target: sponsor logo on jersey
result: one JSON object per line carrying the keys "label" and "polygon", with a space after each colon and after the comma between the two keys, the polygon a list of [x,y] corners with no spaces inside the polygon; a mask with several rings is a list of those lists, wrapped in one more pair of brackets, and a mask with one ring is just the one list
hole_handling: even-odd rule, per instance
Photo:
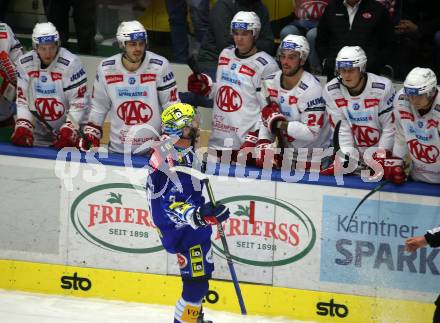
{"label": "sponsor logo on jersey", "polygon": [[87,86],[83,86],[79,88],[78,87],[77,97],[79,98],[83,98],[85,94],[87,91]]}
{"label": "sponsor logo on jersey", "polygon": [[4,23],[0,23],[0,31],[2,31],[7,30],[6,25]]}
{"label": "sponsor logo on jersey", "polygon": [[260,62],[263,66],[268,64],[268,61],[262,57],[258,57],[256,60]]}
{"label": "sponsor logo on jersey", "polygon": [[372,98],[374,99],[365,99],[364,102],[365,108],[369,108],[374,107],[379,105],[380,101],[380,99],[376,98]]}
{"label": "sponsor logo on jersey", "polygon": [[46,75],[42,75],[41,77],[41,81],[44,83],[47,82],[47,76]]}
{"label": "sponsor logo on jersey", "polygon": [[335,102],[338,108],[347,107],[348,105],[348,100],[347,100],[344,98],[339,98],[335,100]]}
{"label": "sponsor logo on jersey", "polygon": [[289,96],[289,104],[295,104],[299,101],[298,100],[296,96]]}
{"label": "sponsor logo on jersey", "polygon": [[380,82],[372,82],[372,88],[385,89],[385,84]]}
{"label": "sponsor logo on jersey", "polygon": [[231,70],[235,70],[237,66],[236,62],[235,64],[234,62],[230,67]]}
{"label": "sponsor logo on jersey", "polygon": [[406,95],[402,93],[402,94],[399,95],[398,100],[408,101],[407,98],[407,96]]}
{"label": "sponsor logo on jersey", "polygon": [[37,84],[35,89],[37,93],[44,95],[51,95],[56,94],[56,88],[54,84],[53,83],[51,84],[44,85],[42,84]]}
{"label": "sponsor logo on jersey", "polygon": [[220,66],[224,65],[228,65],[230,61],[230,58],[225,57],[221,56],[219,59],[219,61],[218,65]]}
{"label": "sponsor logo on jersey", "polygon": [[413,114],[409,112],[405,111],[399,110],[400,118],[404,120],[405,119],[410,120],[414,122],[415,120],[415,118]]}
{"label": "sponsor logo on jersey", "polygon": [[157,80],[156,79],[156,74],[141,74],[140,76],[141,84],[149,82]]}
{"label": "sponsor logo on jersey", "polygon": [[153,115],[153,111],[149,105],[143,102],[135,100],[137,101],[127,101],[122,103],[117,109],[117,116],[122,120],[123,120],[126,125],[135,125],[147,123],[151,119]]}
{"label": "sponsor logo on jersey", "polygon": [[113,74],[111,75],[107,75],[105,76],[106,82],[107,84],[111,84],[116,83],[123,82],[124,78],[124,76],[120,74]]}
{"label": "sponsor logo on jersey", "polygon": [[80,79],[80,78],[86,74],[83,68],[81,68],[78,72],[74,73],[70,78],[70,81],[73,82],[76,80]]}
{"label": "sponsor logo on jersey", "polygon": [[131,86],[132,85],[136,83],[136,78],[134,77],[129,77],[128,82]]}
{"label": "sponsor logo on jersey", "polygon": [[380,133],[378,129],[367,126],[353,125],[352,128],[352,132],[357,141],[359,147],[371,147],[375,145],[379,142],[380,137]]}
{"label": "sponsor logo on jersey", "polygon": [[355,122],[362,123],[366,123],[372,120],[373,120],[372,116],[368,114],[362,113],[357,113],[354,115],[349,112],[348,115],[349,115],[349,119]]}
{"label": "sponsor logo on jersey", "polygon": [[433,120],[435,119],[429,119],[427,122],[427,129],[433,128],[437,128],[439,125],[439,121]]}
{"label": "sponsor logo on jersey", "polygon": [[36,98],[35,103],[36,109],[38,113],[44,120],[49,121],[54,121],[59,119],[63,116],[65,112],[65,108],[62,102],[59,101],[55,98]]}
{"label": "sponsor logo on jersey", "polygon": [[174,76],[173,72],[169,72],[166,76],[163,77],[163,83],[164,83],[174,80]]}
{"label": "sponsor logo on jersey", "polygon": [[116,88],[117,94],[117,96],[122,98],[125,97],[135,98],[138,97],[146,97],[148,96],[147,87],[141,87],[137,86],[139,87],[118,87]]}
{"label": "sponsor logo on jersey", "polygon": [[299,88],[303,90],[306,90],[308,87],[308,85],[301,81],[299,85]]}
{"label": "sponsor logo on jersey", "polygon": [[197,277],[205,275],[205,272],[203,258],[203,253],[201,245],[197,245],[195,246],[190,248],[189,252],[191,265],[192,277]]}
{"label": "sponsor logo on jersey", "polygon": [[186,267],[188,263],[188,261],[186,257],[182,254],[181,253],[177,253],[177,260],[179,268],[182,269]]}
{"label": "sponsor logo on jersey", "polygon": [[29,55],[25,57],[20,60],[20,63],[23,64],[27,63],[28,62],[33,60],[33,56],[31,55]]}
{"label": "sponsor logo on jersey", "polygon": [[60,73],[54,72],[49,73],[51,74],[51,78],[53,82],[54,81],[61,80],[62,78],[62,74]]}
{"label": "sponsor logo on jersey", "polygon": [[424,124],[422,120],[421,122],[420,119],[417,123],[417,125],[420,127],[418,128],[423,128]]}
{"label": "sponsor logo on jersey", "polygon": [[229,86],[221,86],[218,90],[216,94],[216,103],[220,110],[224,111],[225,112],[234,112],[238,110],[242,107],[242,99],[239,93],[231,87]]}
{"label": "sponsor logo on jersey", "polygon": [[435,111],[440,112],[440,105],[438,104],[436,104],[434,108]]}
{"label": "sponsor logo on jersey", "polygon": [[278,96],[278,90],[270,88],[268,88],[267,91],[270,97],[277,98]]}
{"label": "sponsor logo on jersey", "polygon": [[38,71],[29,71],[28,74],[29,77],[32,78],[39,78],[40,74],[40,72]]}
{"label": "sponsor logo on jersey", "polygon": [[330,91],[337,89],[341,88],[340,87],[340,83],[333,83],[335,84],[331,84],[327,86],[327,90]]}
{"label": "sponsor logo on jersey", "polygon": [[315,106],[321,106],[325,104],[324,99],[321,97],[317,98],[316,98],[307,102],[307,108],[309,108]]}
{"label": "sponsor logo on jersey", "polygon": [[372,18],[372,14],[369,12],[364,12],[363,14],[362,12],[362,17],[365,19],[370,19]]}
{"label": "sponsor logo on jersey", "polygon": [[149,60],[149,64],[150,63],[162,66],[163,65],[163,61],[158,59],[152,58]]}
{"label": "sponsor logo on jersey", "polygon": [[107,60],[102,62],[102,66],[116,65],[115,64],[115,60]]}
{"label": "sponsor logo on jersey", "polygon": [[6,32],[0,32],[0,39],[7,39],[8,37],[8,33]]}
{"label": "sponsor logo on jersey", "polygon": [[242,65],[239,70],[239,73],[247,75],[252,77],[253,76],[256,74],[255,70],[254,70],[249,67],[245,65]]}
{"label": "sponsor logo on jersey", "polygon": [[64,65],[68,66],[70,63],[70,61],[62,57],[59,57],[57,61],[58,62]]}
{"label": "sponsor logo on jersey", "polygon": [[275,74],[272,74],[264,78],[264,80],[268,80],[273,79],[275,78]]}
{"label": "sponsor logo on jersey", "polygon": [[432,145],[427,145],[421,144],[417,139],[413,139],[409,141],[406,143],[411,154],[412,155],[418,160],[425,163],[430,164],[436,163],[440,153],[439,149],[436,146]]}
{"label": "sponsor logo on jersey", "polygon": [[353,104],[352,109],[356,111],[360,109],[360,106],[357,102]]}
{"label": "sponsor logo on jersey", "polygon": [[234,84],[241,85],[241,83],[239,79],[232,77],[227,73],[226,72],[222,72],[221,79],[222,80],[223,80],[230,83]]}

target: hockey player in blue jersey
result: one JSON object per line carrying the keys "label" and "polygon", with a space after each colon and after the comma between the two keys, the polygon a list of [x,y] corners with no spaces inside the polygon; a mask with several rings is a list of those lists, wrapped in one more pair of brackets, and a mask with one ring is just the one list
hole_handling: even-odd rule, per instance
{"label": "hockey player in blue jersey", "polygon": [[[183,283],[183,291],[175,307],[174,322],[208,323],[212,321],[203,320],[202,301],[208,291],[209,280],[214,269],[213,254],[211,243],[212,226],[224,221],[229,217],[230,212],[225,206],[218,203],[215,208],[210,202],[206,203],[202,193],[202,183],[194,182],[194,178],[187,174],[173,171],[172,166],[192,166],[194,144],[198,134],[198,122],[192,105],[177,103],[165,109],[162,114],[162,128],[164,136],[150,159],[151,172],[148,177],[147,188],[150,201],[152,217],[157,228],[163,245],[168,252],[176,255]],[[170,147],[169,142],[175,143]]]}

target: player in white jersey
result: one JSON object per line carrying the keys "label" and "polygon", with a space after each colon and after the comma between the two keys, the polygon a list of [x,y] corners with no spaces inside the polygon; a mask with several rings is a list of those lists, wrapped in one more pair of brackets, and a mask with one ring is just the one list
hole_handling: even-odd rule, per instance
{"label": "player in white jersey", "polygon": [[410,176],[415,180],[431,183],[440,183],[440,100],[439,89],[437,86],[437,79],[433,71],[427,68],[423,68],[415,67],[407,76],[404,82],[404,88],[398,92],[394,101],[394,113],[396,120],[396,133],[393,151],[393,155],[403,159],[408,155],[412,163],[410,172]]}
{"label": "player in white jersey", "polygon": [[17,67],[18,76],[17,91],[17,118],[14,132],[11,139],[12,143],[23,146],[48,146],[52,145],[57,148],[72,147],[77,145],[79,137],[79,126],[86,112],[86,102],[87,82],[86,73],[82,64],[78,57],[60,46],[59,33],[51,22],[37,23],[33,30],[32,37],[33,51],[20,57]]}
{"label": "player in white jersey", "polygon": [[[132,153],[141,154],[147,151],[148,142],[157,138],[161,131],[161,112],[171,104],[177,102],[177,89],[174,75],[170,68],[168,60],[146,49],[147,43],[147,32],[141,23],[137,21],[129,21],[120,23],[116,37],[123,52],[104,60],[99,64],[93,88],[90,113],[88,123],[84,130],[87,141],[95,147],[99,146],[102,135],[102,129],[106,116],[110,113],[110,134],[109,151],[121,153]],[[87,149],[87,143],[82,143],[82,147]]]}
{"label": "player in white jersey", "polygon": [[298,148],[306,148],[308,152],[303,159],[311,157],[313,148],[328,148],[330,133],[330,129],[325,111],[325,103],[322,97],[322,88],[319,81],[311,74],[303,69],[310,51],[308,43],[304,36],[288,35],[281,42],[277,54],[282,70],[265,78],[261,95],[266,96],[263,100],[272,101],[262,109],[261,117],[263,122],[260,127],[259,138],[257,145],[258,156],[256,165],[262,168],[267,150],[275,146],[274,139],[277,132],[281,135],[277,138],[283,142],[278,144],[282,147],[291,149],[284,149],[283,156],[293,155],[293,160],[297,159]]}
{"label": "player in white jersey", "polygon": [[[323,90],[323,95],[329,115],[330,123],[333,129],[340,122],[339,131],[336,135],[339,140],[340,149],[344,154],[351,153],[353,157],[353,150],[357,150],[361,161],[366,149],[370,147],[378,147],[378,153],[373,155],[373,159],[382,164],[385,157],[390,157],[393,145],[395,128],[392,114],[395,91],[391,81],[386,78],[365,71],[367,62],[367,58],[363,49],[358,46],[345,46],[339,52],[336,59],[336,71],[338,76],[328,82]],[[323,170],[322,174],[331,175],[334,171],[334,164]]]}
{"label": "player in white jersey", "polygon": [[16,92],[16,65],[20,56],[24,54],[23,48],[10,27],[5,23],[0,22],[0,127],[5,126],[12,126],[14,123],[13,116],[15,109],[14,104]]}
{"label": "player in white jersey", "polygon": [[240,11],[232,19],[230,27],[235,46],[226,48],[221,53],[219,58],[215,85],[206,74],[195,76],[194,74],[189,77],[188,88],[191,92],[201,95],[209,95],[213,97],[213,109],[212,130],[208,146],[216,151],[229,150],[238,151],[245,141],[245,137],[249,132],[254,136],[253,145],[255,145],[260,124],[260,107],[264,105],[257,94],[262,79],[278,70],[278,66],[273,58],[265,52],[257,52],[256,43],[261,27],[260,18],[253,12]]}

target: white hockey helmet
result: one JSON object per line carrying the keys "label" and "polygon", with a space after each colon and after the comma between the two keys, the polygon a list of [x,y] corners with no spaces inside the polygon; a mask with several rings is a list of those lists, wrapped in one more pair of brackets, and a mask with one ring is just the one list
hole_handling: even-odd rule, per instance
{"label": "white hockey helmet", "polygon": [[287,50],[296,51],[300,52],[300,56],[301,60],[305,62],[307,59],[309,55],[310,49],[309,44],[307,40],[304,36],[294,35],[289,34],[282,40],[278,49],[277,56],[279,57],[281,53],[282,50]]}
{"label": "white hockey helmet", "polygon": [[357,46],[345,46],[337,53],[335,68],[337,72],[341,68],[352,68],[359,67],[360,71],[365,72],[366,71],[367,57],[364,51],[361,47]]}
{"label": "white hockey helmet", "polygon": [[36,24],[33,29],[32,36],[32,45],[35,50],[37,46],[37,45],[44,44],[52,43],[56,43],[58,46],[60,43],[60,39],[59,34],[55,26],[50,22],[46,22],[42,23],[36,23]]}
{"label": "white hockey helmet", "polygon": [[252,30],[252,33],[255,39],[257,39],[259,35],[261,28],[261,24],[260,19],[256,13],[252,11],[246,12],[248,11],[238,11],[234,16],[231,21],[230,28],[231,35],[233,31],[238,29],[243,30]]}
{"label": "white hockey helmet", "polygon": [[144,40],[147,44],[147,32],[143,25],[137,20],[131,21],[125,21],[120,23],[117,30],[116,37],[118,42],[121,49],[125,48],[125,41],[131,41]]}
{"label": "white hockey helmet", "polygon": [[426,68],[414,67],[408,74],[404,82],[404,90],[406,95],[413,96],[421,95],[427,93],[428,97],[432,97],[435,92],[437,85],[437,79],[435,74],[430,68]]}

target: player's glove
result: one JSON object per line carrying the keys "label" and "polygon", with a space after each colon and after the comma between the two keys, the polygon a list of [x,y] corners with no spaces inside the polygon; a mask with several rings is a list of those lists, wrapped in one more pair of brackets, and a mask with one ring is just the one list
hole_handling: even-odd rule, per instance
{"label": "player's glove", "polygon": [[264,126],[268,128],[269,131],[274,135],[277,129],[277,122],[280,121],[288,121],[285,117],[281,112],[278,104],[274,102],[271,102],[271,103],[267,105],[262,109],[261,116]]}
{"label": "player's glove", "polygon": [[265,158],[271,158],[272,160],[272,167],[279,168],[281,168],[282,160],[282,158],[280,154],[276,154],[274,150],[275,146],[273,142],[267,139],[260,139],[257,143],[256,148],[257,152],[256,165],[257,167],[262,168],[264,167],[264,162]]}
{"label": "player's glove", "polygon": [[18,119],[16,122],[14,131],[11,138],[11,142],[15,145],[22,146],[29,146],[27,147],[33,146],[34,137],[33,136],[33,129],[34,127],[31,122],[25,119]]}
{"label": "player's glove", "polygon": [[401,184],[405,182],[406,180],[406,174],[404,171],[404,164],[402,159],[397,157],[391,157],[393,158],[388,158],[384,159],[383,170],[384,168],[384,179],[392,182],[395,184]]}
{"label": "player's glove", "polygon": [[84,127],[83,131],[84,137],[79,139],[78,143],[78,147],[80,150],[87,151],[92,148],[101,146],[100,145],[100,140],[102,136],[102,128],[90,122]]}
{"label": "player's glove", "polygon": [[78,131],[71,122],[68,121],[60,127],[59,131],[55,140],[53,144],[54,148],[61,149],[65,147],[76,147],[78,143],[79,138]]}
{"label": "player's glove", "polygon": [[209,202],[203,205],[196,210],[193,214],[193,220],[196,227],[200,227],[210,225],[216,225],[228,219],[230,215],[230,211],[226,206],[222,204],[217,204],[215,207]]}
{"label": "player's glove", "polygon": [[207,75],[203,73],[197,75],[193,73],[188,78],[187,89],[191,92],[201,96],[208,96],[211,91],[212,87],[212,79]]}
{"label": "player's glove", "polygon": [[[255,163],[254,158],[252,153],[254,150],[256,146],[258,140],[258,136],[259,130],[255,130],[257,131],[251,131],[246,134],[245,139],[243,143],[240,147],[240,152],[238,153],[246,154],[246,165],[250,166],[251,165],[255,165]],[[238,160],[242,160],[239,157]]]}

